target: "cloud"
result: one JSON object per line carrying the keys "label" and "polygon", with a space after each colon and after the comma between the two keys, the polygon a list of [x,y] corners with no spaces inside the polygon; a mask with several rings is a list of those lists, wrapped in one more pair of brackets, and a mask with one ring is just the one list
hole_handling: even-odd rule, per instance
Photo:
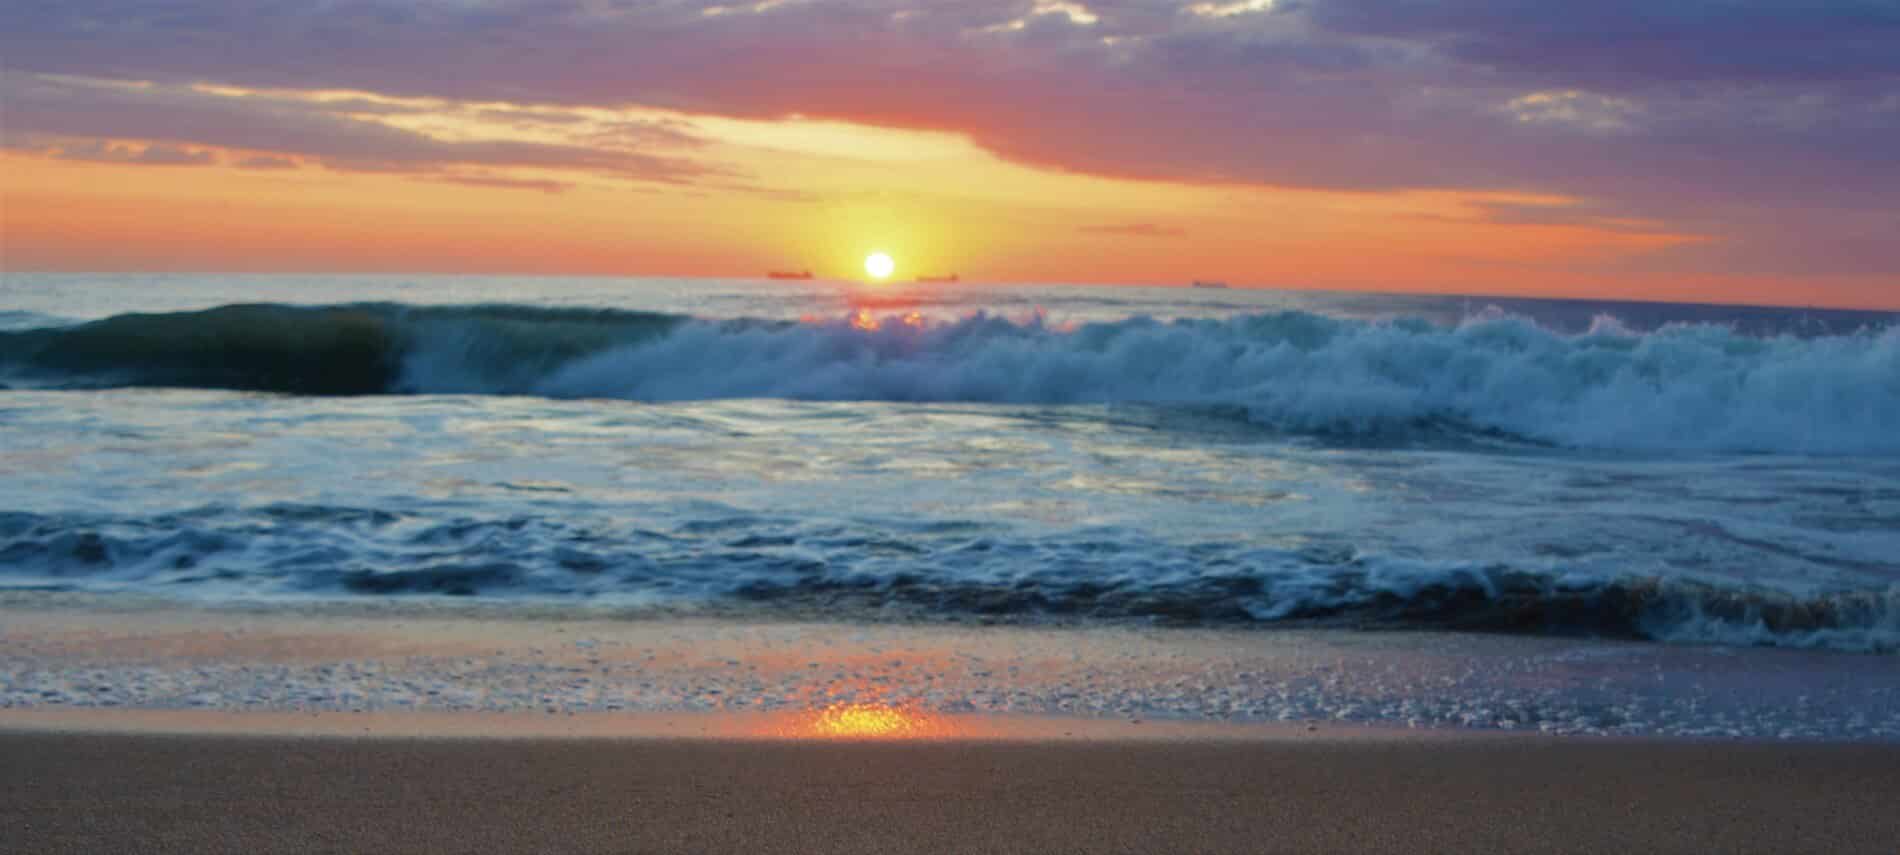
{"label": "cloud", "polygon": [[1428,42],[1458,59],[1490,68],[1568,81],[1573,84],[1617,89],[1689,82],[1750,83],[1891,81],[1900,65],[1900,5],[1886,0],[1667,0],[1597,0],[1585,3],[1553,3],[1522,0],[1320,0],[1311,4],[1315,23],[1335,32]]}
{"label": "cloud", "polygon": [[[578,0],[352,0],[321,4],[273,0],[22,0],[0,38],[11,81],[41,73],[157,81],[153,93],[7,98],[8,124],[49,133],[235,147],[313,157],[334,168],[545,167],[672,181],[705,180],[686,143],[655,137],[616,147],[446,141],[303,105],[195,101],[175,94],[186,83],[357,91],[522,106],[519,122],[542,121],[526,111],[632,104],[755,119],[794,115],[959,132],[1000,155],[1023,163],[1106,176],[1347,190],[1436,189],[1530,192],[1588,198],[1610,217],[1680,221],[1690,228],[1754,230],[1747,211],[1886,211],[1900,185],[1900,5],[1887,0],[1624,0],[1563,4],[1517,0],[1282,0],[1272,3],[1171,0],[881,0],[607,3]],[[1900,247],[1866,261],[1900,274]]]}
{"label": "cloud", "polygon": [[1895,235],[1900,235],[1900,212],[1807,210],[1795,219],[1780,211],[1724,213],[1707,228],[1717,236],[1635,257],[1626,264],[1631,270],[1679,273],[1739,273],[1795,279],[1825,276],[1886,277],[1889,296],[1900,293],[1900,277],[1895,264]]}
{"label": "cloud", "polygon": [[[103,81],[10,74],[0,88],[8,112],[5,135],[150,141],[160,145],[160,155],[177,160],[170,146],[207,146],[309,158],[337,171],[428,172],[452,167],[531,168],[574,170],[621,178],[683,184],[707,176],[725,176],[725,171],[680,157],[628,149],[505,140],[446,140],[338,111],[358,109],[360,101],[327,103],[264,95],[234,97],[176,85],[125,86]],[[676,138],[678,131],[655,129],[652,138]],[[621,134],[622,141],[647,142],[635,135]]]}
{"label": "cloud", "polygon": [[1131,223],[1084,226],[1077,230],[1084,233],[1093,234],[1149,238],[1177,238],[1185,236],[1186,232],[1182,229],[1150,223]]}
{"label": "cloud", "polygon": [[1641,109],[1630,100],[1574,90],[1534,92],[1514,98],[1504,105],[1504,110],[1519,122],[1530,123],[1560,124],[1583,130],[1608,133],[1631,130],[1640,119]]}
{"label": "cloud", "polygon": [[1666,223],[1628,217],[1599,204],[1568,202],[1557,203],[1487,200],[1470,203],[1483,222],[1498,225],[1581,227],[1595,230],[1659,234],[1670,231]]}
{"label": "cloud", "polygon": [[189,166],[208,165],[218,161],[211,151],[187,149],[168,145],[129,145],[100,140],[27,139],[5,146],[10,149],[49,156],[59,160],[110,163],[130,163],[160,166]]}
{"label": "cloud", "polygon": [[522,179],[483,175],[466,175],[444,174],[433,179],[443,182],[490,188],[534,190],[550,194],[558,194],[568,189],[573,185],[563,182],[540,179]]}
{"label": "cloud", "polygon": [[172,146],[158,145],[150,145],[143,148],[134,160],[139,163],[154,165],[205,165],[215,162],[215,157],[211,152],[200,150],[188,150]]}
{"label": "cloud", "polygon": [[288,158],[269,156],[249,156],[237,160],[233,165],[241,169],[266,170],[274,170],[295,169],[299,165],[293,160]]}
{"label": "cloud", "polygon": [[1205,18],[1223,18],[1245,14],[1269,11],[1276,5],[1274,0],[1234,0],[1230,2],[1196,2],[1184,8],[1185,13]]}

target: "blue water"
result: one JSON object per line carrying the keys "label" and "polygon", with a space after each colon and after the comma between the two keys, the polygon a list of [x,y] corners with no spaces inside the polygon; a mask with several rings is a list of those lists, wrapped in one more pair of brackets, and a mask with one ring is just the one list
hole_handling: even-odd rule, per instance
{"label": "blue water", "polygon": [[1893,314],[1763,308],[1166,288],[907,286],[873,289],[841,283],[436,277],[8,276],[0,293],[0,587],[213,599],[446,597],[870,617],[1439,628],[1889,651],[1900,643],[1900,337]]}

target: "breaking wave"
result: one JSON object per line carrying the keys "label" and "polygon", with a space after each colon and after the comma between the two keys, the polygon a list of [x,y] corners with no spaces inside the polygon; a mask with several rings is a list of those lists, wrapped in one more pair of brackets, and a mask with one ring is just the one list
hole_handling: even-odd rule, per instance
{"label": "breaking wave", "polygon": [[952,321],[862,315],[826,322],[716,321],[666,314],[509,306],[429,307],[367,304],[333,307],[242,305],[188,313],[120,316],[70,327],[0,332],[0,371],[8,382],[70,387],[145,386],[200,387],[317,395],[436,393],[532,395],[666,401],[746,397],[837,400],[992,402],[1026,404],[1132,403],[1237,408],[1262,427],[1285,431],[1399,439],[1426,431],[1460,430],[1584,448],[1892,455],[1900,449],[1900,328],[1807,338],[1749,336],[1720,325],[1679,325],[1637,334],[1606,318],[1583,334],[1565,335],[1510,315],[1481,317],[1450,327],[1419,321],[1366,322],[1295,312],[1165,322],[1142,318],[1072,327],[980,314]]}
{"label": "breaking wave", "polygon": [[895,529],[737,517],[690,521],[663,530],[539,517],[455,518],[345,507],[281,504],[243,510],[215,507],[145,518],[0,513],[0,588],[227,596],[428,596],[741,610],[753,608],[847,619],[878,615],[939,620],[1127,619],[1182,625],[1421,628],[1890,652],[1900,648],[1900,586],[1799,593],[1734,581],[1597,576],[1469,562],[1432,561],[1339,549],[1289,550],[1221,543],[1173,544],[1108,533],[1023,538],[977,526],[919,522]]}

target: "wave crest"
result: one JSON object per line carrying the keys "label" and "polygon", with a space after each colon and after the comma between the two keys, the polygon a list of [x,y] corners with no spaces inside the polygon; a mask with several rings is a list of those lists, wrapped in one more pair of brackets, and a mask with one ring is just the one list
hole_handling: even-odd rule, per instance
{"label": "wave crest", "polygon": [[234,306],[194,313],[122,316],[72,327],[0,333],[0,364],[13,376],[66,385],[199,386],[310,394],[432,393],[512,394],[670,401],[749,397],[863,401],[1201,405],[1243,409],[1259,425],[1283,431],[1400,439],[1450,428],[1585,448],[1892,455],[1900,446],[1900,329],[1808,338],[1747,336],[1717,325],[1679,325],[1639,334],[1606,317],[1580,335],[1564,335],[1506,315],[1483,315],[1451,328],[1414,320],[1373,323],[1295,312],[1165,322],[1142,318],[1070,327],[982,314],[944,322],[862,315],[830,322],[715,321],[660,314],[499,306],[425,308],[375,304],[343,307]]}
{"label": "wave crest", "polygon": [[1214,321],[1137,319],[1065,329],[983,315],[925,328],[887,321],[870,330],[849,324],[723,327],[695,322],[646,344],[597,353],[561,367],[534,388],[542,395],[660,400],[753,397],[841,400],[997,402],[1027,404],[1133,403],[1242,407],[1257,424],[1287,431],[1398,438],[1453,427],[1579,447],[1869,454],[1900,452],[1900,330],[1812,339],[1744,337],[1717,326],[1680,326],[1640,335],[1603,323],[1584,335],[1564,336],[1517,318],[1478,319],[1450,329],[1416,321],[1366,323],[1293,312]]}

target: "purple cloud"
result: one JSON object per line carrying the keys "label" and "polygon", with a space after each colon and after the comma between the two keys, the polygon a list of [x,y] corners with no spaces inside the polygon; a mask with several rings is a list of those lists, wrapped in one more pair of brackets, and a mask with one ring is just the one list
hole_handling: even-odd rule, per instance
{"label": "purple cloud", "polygon": [[1745,83],[1890,82],[1900,70],[1900,4],[1878,0],[1824,0],[1815,3],[1784,0],[1600,0],[1584,3],[1555,3],[1520,0],[1322,0],[1309,4],[1314,22],[1336,32],[1423,41],[1461,60],[1496,69],[1562,81],[1570,85],[1623,88],[1696,82]]}
{"label": "purple cloud", "polygon": [[233,165],[241,169],[266,170],[283,170],[297,168],[297,163],[293,160],[286,158],[262,155],[245,157],[236,161]]}
{"label": "purple cloud", "polygon": [[[1189,0],[1080,0],[1081,16],[1027,0],[753,3],[669,2],[612,5],[566,0],[348,0],[325,4],[240,0],[24,0],[0,37],[10,77],[47,73],[268,87],[331,88],[533,105],[649,105],[744,117],[809,116],[961,132],[1015,161],[1112,176],[1354,190],[1417,188],[1530,191],[1585,198],[1605,221],[1648,218],[1755,247],[1793,245],[1886,212],[1900,185],[1900,6],[1887,0],[1534,3],[1529,0],[1290,0],[1222,16],[1195,13]],[[342,117],[256,104],[239,117],[198,104],[61,105],[7,95],[8,122],[30,131],[238,146],[302,152],[347,169],[447,162],[475,167],[548,166],[696,181],[693,162],[658,145],[631,153],[546,145],[450,143]],[[1887,250],[1854,244],[1859,266],[1900,275],[1900,240]],[[1498,217],[1554,215],[1551,211],[1499,211]],[[1766,225],[1757,211],[1788,212]]]}
{"label": "purple cloud", "polygon": [[201,150],[189,150],[167,145],[132,146],[111,144],[98,141],[85,141],[47,146],[44,150],[55,158],[65,160],[140,164],[166,166],[183,166],[206,165],[217,162],[213,153]]}
{"label": "purple cloud", "polygon": [[[215,95],[176,86],[126,87],[78,80],[15,75],[0,83],[0,96],[7,106],[6,136],[146,140],[170,146],[197,145],[306,156],[334,169],[350,171],[425,172],[455,166],[546,168],[585,171],[625,178],[678,183],[726,173],[681,157],[620,149],[512,141],[446,141],[389,125],[350,117],[333,105],[266,96],[234,97]],[[683,138],[673,129],[653,129],[650,139],[664,143]],[[622,139],[637,142],[641,139],[629,132]]]}

